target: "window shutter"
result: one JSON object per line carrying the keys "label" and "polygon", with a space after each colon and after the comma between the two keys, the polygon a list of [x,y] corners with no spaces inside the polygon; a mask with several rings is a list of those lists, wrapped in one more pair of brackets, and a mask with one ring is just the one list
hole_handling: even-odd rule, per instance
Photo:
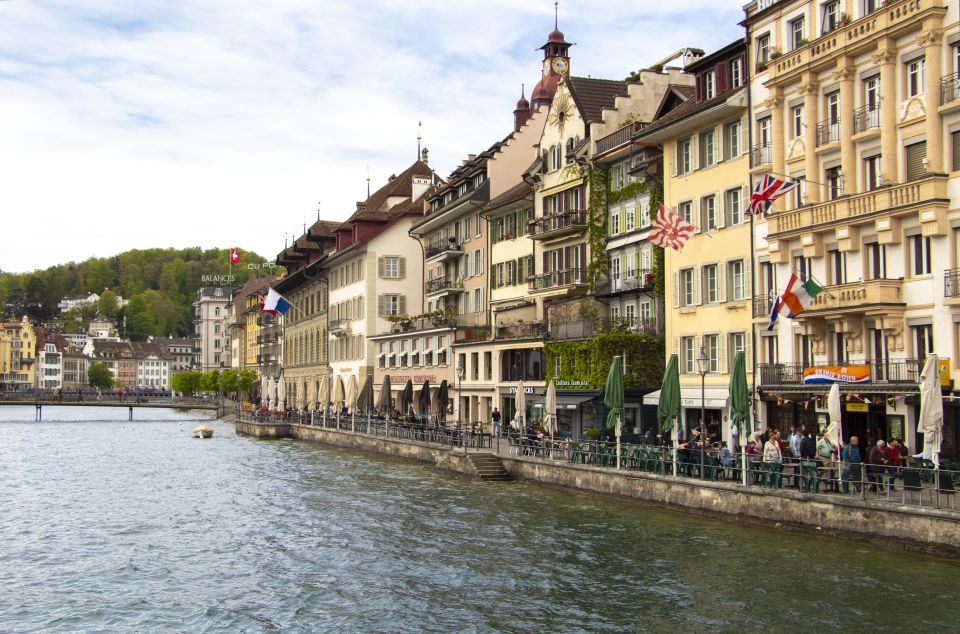
{"label": "window shutter", "polygon": [[484,253],[485,249],[481,248],[479,251],[479,261],[477,269],[478,276],[484,269]]}
{"label": "window shutter", "polygon": [[385,278],[385,258],[381,256],[382,257],[378,257],[378,278]]}
{"label": "window shutter", "polygon": [[718,299],[720,303],[726,302],[728,296],[726,283],[727,285],[726,263],[719,263],[717,266]]}
{"label": "window shutter", "polygon": [[714,200],[717,223],[717,228],[721,229],[725,227],[727,223],[725,213],[726,215],[725,193],[719,192],[714,196]]}
{"label": "window shutter", "polygon": [[398,279],[405,279],[406,267],[406,257],[398,257]]}
{"label": "window shutter", "polygon": [[690,206],[691,212],[690,211],[691,223],[695,227],[695,232],[700,232],[702,225],[700,214],[700,207],[698,199],[695,199],[690,202]]}
{"label": "window shutter", "polygon": [[951,134],[952,148],[952,170],[960,170],[960,131],[956,131]]}
{"label": "window shutter", "polygon": [[906,146],[906,160],[905,164],[906,172],[906,181],[912,181],[921,178],[925,175],[925,171],[923,163],[927,155],[926,141],[920,142]]}
{"label": "window shutter", "polygon": [[674,142],[673,162],[672,169],[672,174],[674,177],[678,176],[678,168],[680,161],[681,144],[680,139]]}
{"label": "window shutter", "polygon": [[729,373],[729,367],[727,357],[727,337],[723,335],[717,336],[718,342],[718,370],[722,373]]}
{"label": "window shutter", "polygon": [[534,260],[533,256],[526,256],[526,265],[527,277],[533,277],[535,274]]}
{"label": "window shutter", "polygon": [[717,64],[716,65],[716,84],[717,92],[721,93],[725,91],[728,85],[727,76],[728,62],[722,62]]}
{"label": "window shutter", "polygon": [[680,279],[679,272],[675,271],[673,273],[673,307],[676,308],[680,306]]}
{"label": "window shutter", "polygon": [[382,295],[378,295],[377,300],[377,313],[379,317],[386,317],[385,304],[385,297]]}
{"label": "window shutter", "polygon": [[752,301],[752,290],[753,286],[752,277],[753,273],[752,258],[748,257],[744,259],[743,276],[743,283],[744,287],[743,294],[744,298]]}
{"label": "window shutter", "polygon": [[406,311],[406,295],[398,295],[398,310],[399,314],[403,315],[407,314]]}
{"label": "window shutter", "polygon": [[680,350],[680,337],[673,337],[673,346],[671,354],[677,354],[679,358]]}
{"label": "window shutter", "polygon": [[495,271],[495,265],[490,265],[490,274],[489,272],[490,280],[490,285],[492,289],[498,288],[497,283]]}
{"label": "window shutter", "polygon": [[703,267],[698,267],[694,269],[694,303],[697,305],[702,305],[702,285]]}

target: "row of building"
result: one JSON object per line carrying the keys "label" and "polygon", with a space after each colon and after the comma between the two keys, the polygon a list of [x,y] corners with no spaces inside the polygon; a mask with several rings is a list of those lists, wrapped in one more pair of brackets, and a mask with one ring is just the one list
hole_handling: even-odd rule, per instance
{"label": "row of building", "polygon": [[[763,0],[746,5],[745,37],[708,55],[689,47],[622,82],[571,75],[570,43],[555,29],[543,46],[543,74],[528,100],[522,97],[515,108],[513,130],[442,177],[432,170],[426,153],[359,204],[346,222],[317,221],[276,257],[287,273],[271,284],[295,306],[281,322],[257,312],[263,331],[244,326],[246,342],[269,375],[283,380],[292,406],[310,405],[322,376],[373,376],[375,385],[448,381],[454,388],[453,416],[462,421],[489,422],[493,407],[512,417],[518,383],[523,381],[535,419],[549,381],[558,385],[560,430],[576,437],[603,420],[602,377],[613,354],[626,357],[628,426],[641,433],[656,425],[654,407],[665,357],[679,356],[684,425],[696,425],[702,409],[727,438],[727,384],[735,352],[746,352],[757,426],[823,425],[823,376],[842,380],[845,434],[871,438],[900,436],[915,445],[918,375],[927,354],[939,355],[947,398],[943,455],[955,454],[960,412],[952,397],[960,344],[960,32],[957,3],[940,0]],[[792,273],[821,282],[826,289],[803,314],[767,329],[771,307]],[[653,214],[661,202],[697,227],[681,252],[663,251],[648,242]],[[747,214],[752,188],[767,173],[802,183],[775,205],[768,219]]]}

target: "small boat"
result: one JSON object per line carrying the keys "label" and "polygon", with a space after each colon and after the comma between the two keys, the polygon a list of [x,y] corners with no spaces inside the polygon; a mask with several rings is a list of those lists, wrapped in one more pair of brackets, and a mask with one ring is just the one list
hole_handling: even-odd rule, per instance
{"label": "small boat", "polygon": [[193,436],[196,438],[209,438],[213,436],[214,429],[208,425],[204,424],[198,426],[193,429]]}

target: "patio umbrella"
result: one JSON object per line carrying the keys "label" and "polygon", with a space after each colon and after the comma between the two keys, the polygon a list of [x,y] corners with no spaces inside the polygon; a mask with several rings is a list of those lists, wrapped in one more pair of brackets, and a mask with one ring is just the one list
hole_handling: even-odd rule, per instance
{"label": "patio umbrella", "polygon": [[[731,428],[731,438],[746,438],[750,432],[750,398],[746,375],[745,358],[745,353],[741,351],[736,353],[730,377],[729,389]],[[745,443],[741,442],[742,459],[745,465]],[[744,486],[746,483],[746,469],[743,470]],[[738,431],[733,434],[733,427]],[[734,446],[731,451],[737,451]]]}
{"label": "patio umbrella", "polygon": [[551,381],[547,389],[545,400],[545,416],[544,421],[546,432],[553,436],[557,433],[557,407],[556,386],[554,381]]}
{"label": "patio umbrella", "polygon": [[320,385],[319,390],[318,401],[323,413],[323,417],[324,425],[326,422],[326,417],[328,409],[327,405],[329,401],[330,385],[328,377],[325,374],[320,380]]}
{"label": "patio umbrella", "polygon": [[516,395],[516,400],[517,422],[519,430],[522,434],[526,429],[526,396],[524,384],[521,380],[518,384]]}
{"label": "patio umbrella", "polygon": [[436,399],[437,408],[440,413],[440,420],[445,423],[445,419],[449,397],[449,386],[447,380],[442,380],[436,394]]}
{"label": "patio umbrella", "polygon": [[276,406],[276,385],[272,376],[265,379],[267,386],[263,398],[266,399],[268,410],[273,410]]}
{"label": "patio umbrella", "polygon": [[355,416],[357,407],[358,393],[358,388],[356,376],[351,374],[347,383],[345,396],[346,406],[351,414],[351,431],[355,431]]}
{"label": "patio umbrella", "polygon": [[930,354],[927,358],[920,376],[920,412],[917,425],[917,432],[924,434],[922,457],[933,462],[936,468],[939,469],[939,457],[941,449],[943,413],[943,403],[939,377],[938,357],[934,354]]}
{"label": "patio umbrella", "polygon": [[661,433],[672,432],[673,448],[673,475],[677,476],[677,466],[676,462],[678,445],[677,426],[679,421],[681,397],[677,354],[671,354],[665,371],[657,409],[657,417],[660,424]]}
{"label": "patio umbrella", "polygon": [[285,405],[286,395],[285,390],[286,386],[282,376],[277,379],[277,405],[278,409],[284,409]]}
{"label": "patio umbrella", "polygon": [[[836,448],[838,459],[841,459],[840,450],[843,440],[841,415],[842,409],[841,401],[840,397],[839,384],[835,383],[831,385],[827,398],[827,406],[829,421],[828,425],[825,431],[825,436],[830,443]],[[837,469],[838,483],[842,476],[842,469]]]}
{"label": "patio umbrella", "polygon": [[260,397],[260,407],[269,407],[269,381],[268,377],[264,376],[261,378]]}
{"label": "patio umbrella", "polygon": [[417,402],[417,407],[421,414],[429,418],[431,406],[430,384],[429,380],[426,380],[421,388]]}
{"label": "patio umbrella", "polygon": [[398,404],[397,409],[400,411],[401,415],[408,415],[410,407],[412,407],[414,390],[412,380],[408,380],[398,398]]}
{"label": "patio umbrella", "polygon": [[383,382],[380,389],[379,397],[376,404],[376,410],[388,420],[392,415],[393,409],[393,404],[391,380],[389,375],[384,375]]}
{"label": "patio umbrella", "polygon": [[374,408],[373,389],[373,379],[372,375],[368,375],[365,379],[362,387],[359,392],[357,400],[357,406],[361,412],[368,416]]}
{"label": "patio umbrella", "polygon": [[609,409],[606,424],[608,430],[614,429],[617,440],[617,446],[616,453],[617,457],[616,466],[620,469],[620,445],[624,412],[624,398],[623,375],[621,357],[615,356],[609,370],[604,391],[604,404]]}
{"label": "patio umbrella", "polygon": [[339,428],[340,413],[341,407],[338,406],[343,403],[345,399],[345,387],[341,376],[339,374],[333,378],[331,400],[337,412],[337,422]]}
{"label": "patio umbrella", "polygon": [[315,411],[316,405],[316,381],[312,378],[307,381],[307,409],[311,412]]}

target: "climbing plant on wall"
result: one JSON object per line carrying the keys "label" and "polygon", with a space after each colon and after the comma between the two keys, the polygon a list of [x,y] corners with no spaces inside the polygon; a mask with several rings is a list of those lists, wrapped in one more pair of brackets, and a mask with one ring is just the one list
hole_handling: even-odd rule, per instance
{"label": "climbing plant on wall", "polygon": [[[555,342],[547,343],[544,348],[548,383],[553,380],[568,381],[574,386],[576,381],[585,381],[589,384],[581,387],[592,389],[603,389],[613,357],[627,353],[627,373],[624,378],[624,386],[628,388],[651,387],[662,384],[665,352],[663,338],[627,332],[610,332],[597,335],[586,341]],[[560,360],[557,374],[557,356]]]}

